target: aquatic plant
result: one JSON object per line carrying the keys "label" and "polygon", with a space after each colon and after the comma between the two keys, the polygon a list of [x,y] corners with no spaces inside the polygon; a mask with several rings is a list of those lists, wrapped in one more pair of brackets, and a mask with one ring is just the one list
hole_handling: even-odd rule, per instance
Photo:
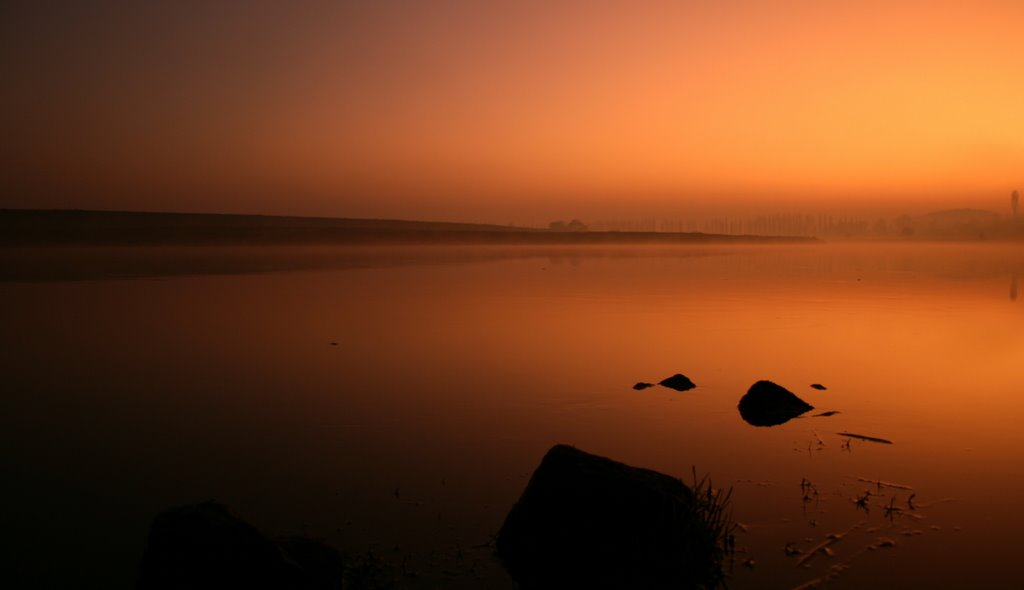
{"label": "aquatic plant", "polygon": [[711,549],[711,555],[706,572],[707,587],[724,587],[725,563],[731,563],[735,549],[735,537],[737,526],[732,514],[731,501],[733,488],[724,489],[714,488],[710,474],[706,474],[698,481],[695,466],[691,470],[693,481],[691,488],[694,496],[693,509],[695,520],[700,523],[705,535],[705,542]]}

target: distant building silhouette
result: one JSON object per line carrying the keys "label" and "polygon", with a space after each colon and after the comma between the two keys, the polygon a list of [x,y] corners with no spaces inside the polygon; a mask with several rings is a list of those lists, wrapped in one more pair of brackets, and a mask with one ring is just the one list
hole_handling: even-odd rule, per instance
{"label": "distant building silhouette", "polygon": [[561,220],[549,222],[549,229],[552,231],[561,231],[580,232],[588,230],[588,226],[578,219],[574,219],[567,223]]}

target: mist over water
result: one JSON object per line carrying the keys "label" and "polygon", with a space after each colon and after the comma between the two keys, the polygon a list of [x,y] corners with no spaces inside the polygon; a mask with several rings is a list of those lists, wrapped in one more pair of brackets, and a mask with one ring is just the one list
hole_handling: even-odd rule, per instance
{"label": "mist over water", "polygon": [[[820,245],[809,246],[317,247],[244,248],[20,249],[0,266],[0,295],[8,310],[0,341],[0,367],[5,381],[0,420],[6,530],[2,547],[17,587],[132,586],[151,518],[165,507],[214,498],[227,504],[270,534],[302,532],[354,550],[372,549],[387,559],[408,559],[420,575],[400,578],[401,587],[513,588],[487,546],[545,451],[558,442],[690,480],[691,467],[733,490],[734,518],[742,524],[730,588],[792,588],[848,565],[828,587],[1018,587],[1024,581],[1015,560],[1024,518],[1020,464],[1024,454],[1021,360],[1024,356],[1024,305],[1016,293],[1024,268],[1024,249],[993,245]],[[816,409],[775,427],[751,427],[736,410],[740,397],[761,378],[784,385]],[[698,384],[692,391],[632,390],[635,381],[655,382],[681,372]],[[787,546],[806,552],[833,533],[851,532],[801,568]],[[885,438],[892,446],[837,433]]]}
{"label": "mist over water", "polygon": [[[209,549],[220,566],[240,545],[265,549],[225,588],[320,576],[384,576],[393,590],[440,588],[543,590],[559,578],[500,548],[517,547],[571,571],[568,587],[612,585],[640,570],[648,580],[718,580],[726,553],[728,588],[1024,588],[1020,559],[1023,507],[1024,218],[1018,209],[1024,177],[1023,2],[809,1],[641,2],[483,2],[471,0],[356,2],[54,2],[0,3],[0,310],[0,588],[119,588],[174,583],[159,540],[179,541],[183,555]],[[575,481],[553,505],[530,483],[541,459],[554,472],[632,473],[655,489]],[[221,552],[207,528],[181,535],[160,524],[211,516],[214,529],[253,533]],[[553,524],[596,544],[574,543],[577,562],[545,533],[510,540],[505,531]],[[583,568],[595,575],[592,585],[571,577]],[[621,513],[606,504],[653,508]]]}

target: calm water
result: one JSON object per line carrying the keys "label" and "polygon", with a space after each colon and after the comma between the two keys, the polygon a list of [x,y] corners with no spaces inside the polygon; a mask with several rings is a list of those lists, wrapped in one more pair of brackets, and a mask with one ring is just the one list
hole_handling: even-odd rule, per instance
{"label": "calm water", "polygon": [[[271,534],[305,532],[346,548],[372,551],[419,574],[398,581],[408,587],[513,588],[486,546],[547,448],[559,442],[689,480],[692,467],[733,491],[735,517],[742,525],[730,588],[789,588],[835,573],[827,587],[1022,588],[1021,535],[1024,525],[1024,291],[1015,293],[1024,272],[1024,249],[993,246],[823,246],[746,248],[622,248],[334,249],[7,250],[0,254],[1,348],[0,451],[4,577],[19,587],[131,587],[152,515],[169,506],[215,497]],[[743,423],[735,407],[741,395],[758,379],[773,379],[832,417],[802,417],[772,429]],[[657,381],[680,371],[699,384],[693,392],[630,389],[636,381]],[[847,536],[804,566],[785,547],[805,551],[846,530]],[[891,439],[888,446],[839,436],[844,431]],[[881,488],[857,478],[900,484]],[[895,544],[866,551],[884,538]]]}

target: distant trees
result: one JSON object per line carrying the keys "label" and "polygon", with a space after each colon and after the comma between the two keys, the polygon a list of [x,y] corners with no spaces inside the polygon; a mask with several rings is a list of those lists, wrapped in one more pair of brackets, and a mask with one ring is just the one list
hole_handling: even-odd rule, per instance
{"label": "distant trees", "polygon": [[580,232],[588,230],[588,226],[579,220],[577,219],[572,219],[571,221],[567,222],[559,220],[549,223],[549,229],[552,231],[561,231]]}
{"label": "distant trees", "polygon": [[907,238],[911,237],[915,234],[914,221],[910,215],[902,214],[894,220],[894,225],[900,236]]}

